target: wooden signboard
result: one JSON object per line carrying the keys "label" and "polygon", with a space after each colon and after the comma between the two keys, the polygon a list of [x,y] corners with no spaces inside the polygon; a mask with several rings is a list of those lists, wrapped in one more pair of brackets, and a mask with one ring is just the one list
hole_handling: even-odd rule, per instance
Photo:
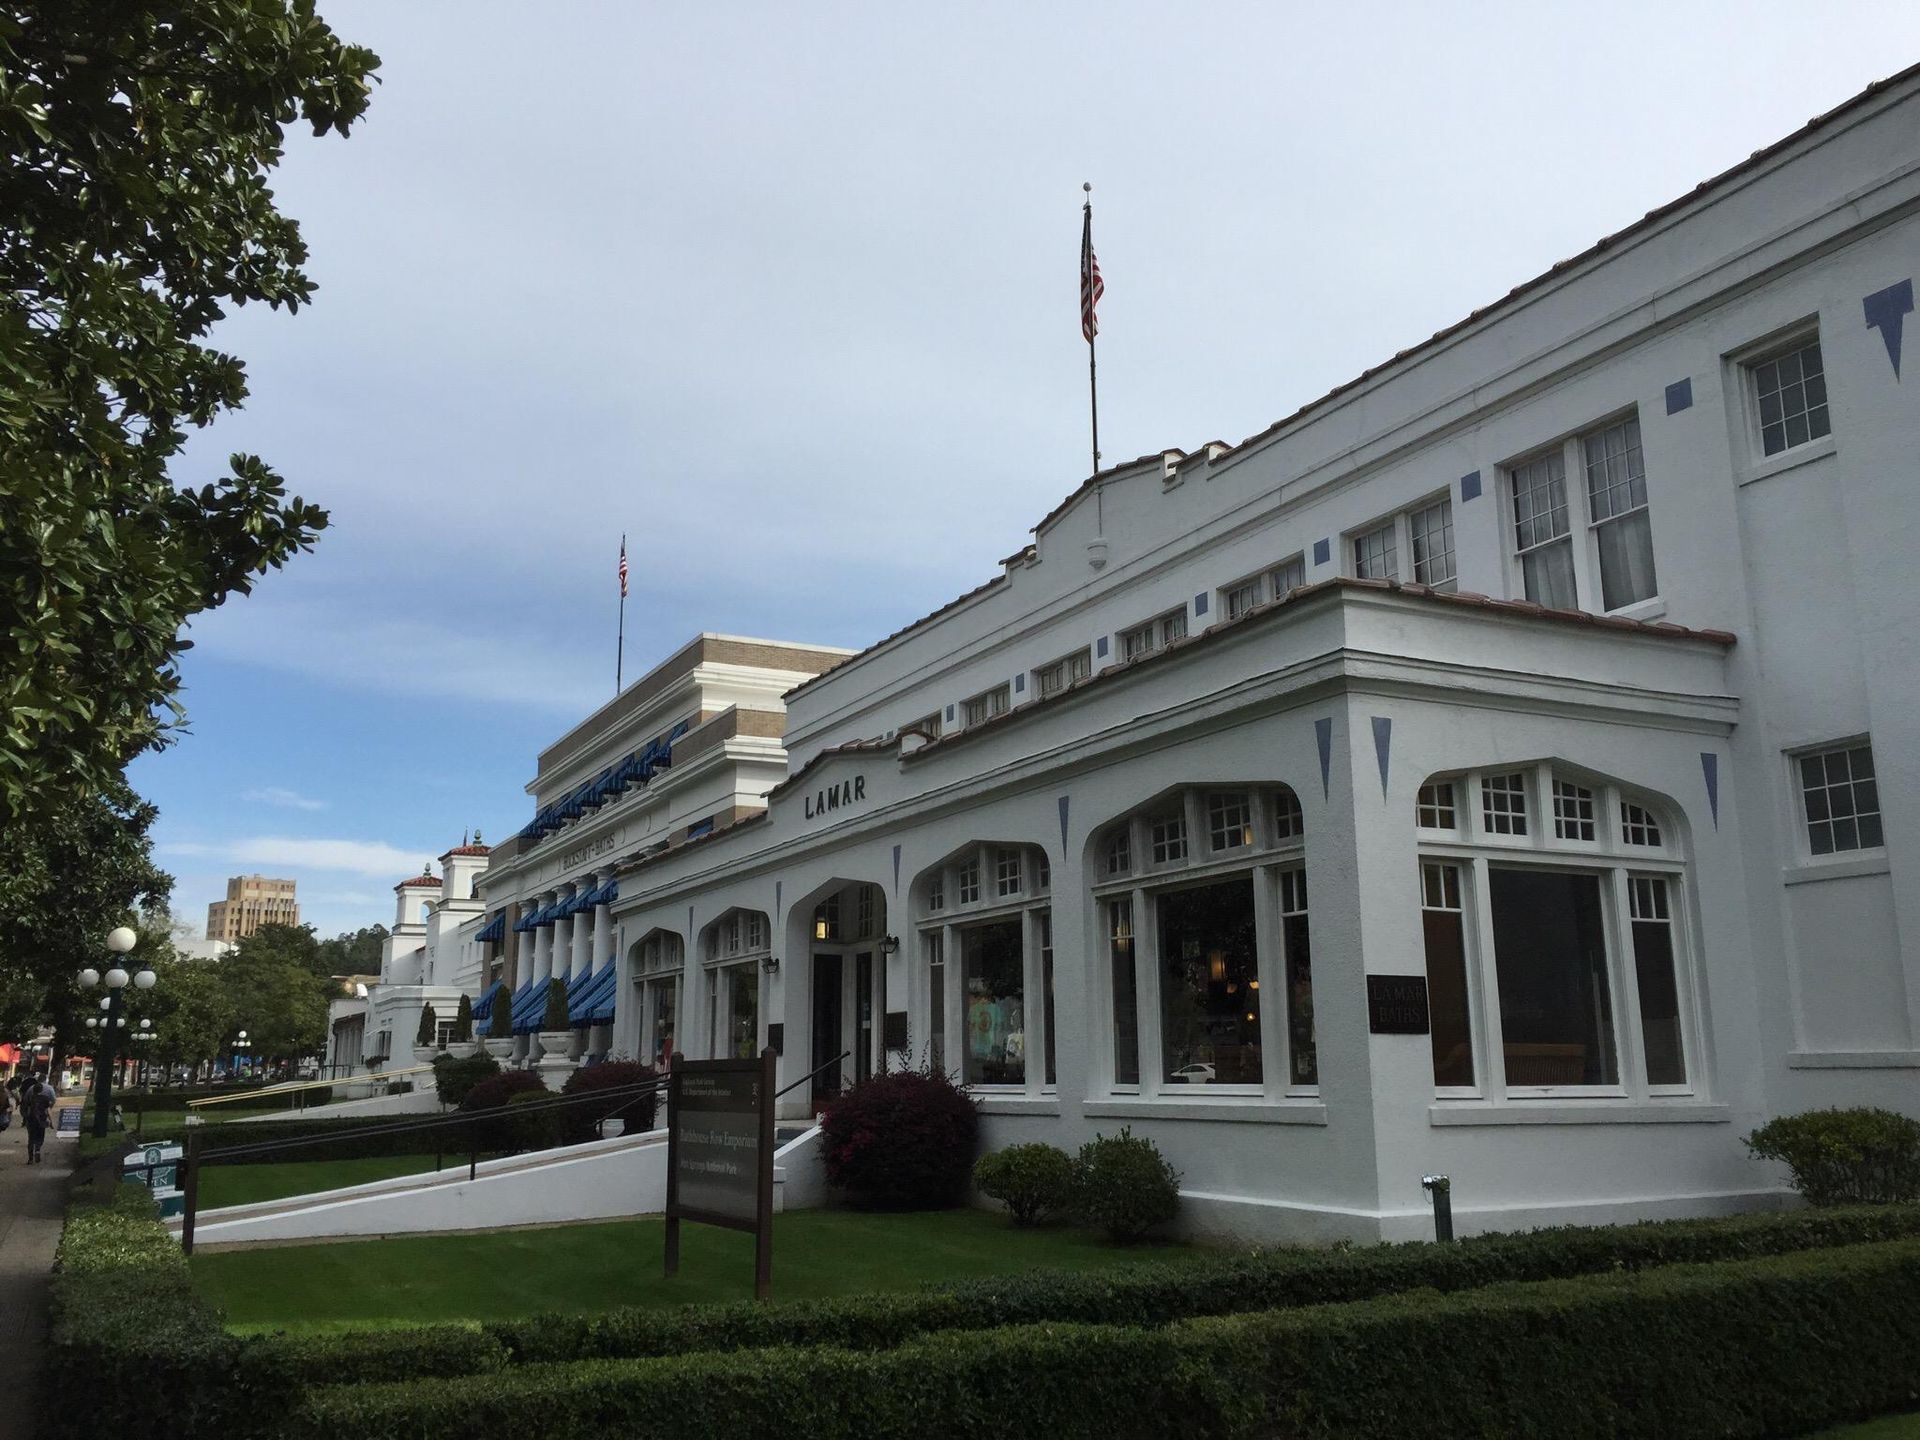
{"label": "wooden signboard", "polygon": [[679,1267],[679,1222],[686,1220],[752,1232],[756,1238],[755,1295],[766,1300],[770,1291],[773,1190],[775,1051],[769,1047],[755,1060],[685,1061],[675,1054],[670,1071],[668,1121],[668,1173],[665,1218],[665,1273],[671,1277]]}

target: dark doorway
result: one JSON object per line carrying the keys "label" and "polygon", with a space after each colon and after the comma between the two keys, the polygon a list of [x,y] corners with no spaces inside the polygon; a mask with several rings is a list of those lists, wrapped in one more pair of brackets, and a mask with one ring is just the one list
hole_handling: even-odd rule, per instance
{"label": "dark doorway", "polygon": [[861,952],[856,957],[856,1050],[854,1058],[855,1083],[866,1080],[871,1075],[874,1046],[874,970],[872,952]]}
{"label": "dark doorway", "polygon": [[812,962],[812,1066],[815,1070],[812,1086],[816,1109],[837,1095],[841,1089],[842,1066],[838,1057],[842,1051],[842,960],[839,955],[815,953]]}

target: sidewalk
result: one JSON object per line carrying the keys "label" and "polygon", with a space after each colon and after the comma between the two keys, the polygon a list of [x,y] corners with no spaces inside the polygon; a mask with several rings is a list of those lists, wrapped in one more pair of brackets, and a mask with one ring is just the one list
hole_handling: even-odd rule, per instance
{"label": "sidewalk", "polygon": [[[0,1440],[26,1440],[37,1432],[35,1390],[45,1326],[49,1278],[60,1233],[66,1179],[77,1155],[77,1144],[48,1137],[45,1164],[27,1165],[25,1130],[17,1119],[0,1137]],[[83,1099],[77,1094],[60,1105],[79,1105]]]}

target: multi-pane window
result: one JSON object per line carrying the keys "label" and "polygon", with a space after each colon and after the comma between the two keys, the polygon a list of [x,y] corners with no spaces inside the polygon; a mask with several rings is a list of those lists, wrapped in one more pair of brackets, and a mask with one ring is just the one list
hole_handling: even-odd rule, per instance
{"label": "multi-pane window", "polygon": [[1453,781],[1439,781],[1421,785],[1416,796],[1416,821],[1419,828],[1453,830],[1457,828],[1455,786]]}
{"label": "multi-pane window", "polygon": [[1821,348],[1817,339],[1749,367],[1764,456],[1771,456],[1830,434],[1830,420]]}
{"label": "multi-pane window", "polygon": [[1395,522],[1389,521],[1378,528],[1353,536],[1352,543],[1354,573],[1358,578],[1392,580],[1398,579],[1397,528]]}
{"label": "multi-pane window", "polygon": [[1681,1010],[1675,961],[1676,951],[1667,879],[1661,876],[1636,875],[1629,878],[1629,907],[1647,1082],[1650,1086],[1686,1084],[1686,1073]]}
{"label": "multi-pane window", "polygon": [[1602,609],[1612,611],[1657,595],[1651,528],[1638,416],[1632,416],[1588,433],[1580,439],[1586,473],[1590,523],[1594,533],[1600,573]]}
{"label": "multi-pane window", "polygon": [[1152,864],[1163,865],[1185,860],[1187,852],[1185,812],[1175,812],[1152,819],[1149,825]]}
{"label": "multi-pane window", "polygon": [[[1302,1085],[1318,1084],[1306,878],[1304,869],[1291,869],[1279,873],[1279,908],[1285,968],[1287,1015],[1292,1083]],[[1257,979],[1250,988],[1257,993]]]}
{"label": "multi-pane window", "polygon": [[868,938],[874,934],[875,908],[875,887],[868,885],[862,885],[857,889],[856,908],[856,938]]}
{"label": "multi-pane window", "polygon": [[1523,836],[1528,833],[1526,806],[1526,779],[1524,773],[1516,772],[1511,774],[1489,775],[1481,780],[1483,825],[1489,834]]}
{"label": "multi-pane window", "polygon": [[1163,648],[1188,637],[1188,616],[1184,607],[1161,617],[1156,623],[1158,642]]}
{"label": "multi-pane window", "polygon": [[1090,653],[1084,649],[1033,671],[1039,698],[1048,698],[1087,678],[1091,672]]}
{"label": "multi-pane window", "polygon": [[1569,782],[1556,779],[1553,784],[1553,807],[1556,838],[1563,840],[1590,842],[1596,838],[1595,802],[1592,790]]}
{"label": "multi-pane window", "polygon": [[1050,887],[1050,862],[1044,850],[1035,850],[1034,857],[1034,887],[1037,892],[1046,892]]}
{"label": "multi-pane window", "polygon": [[1252,577],[1222,589],[1220,593],[1222,611],[1227,622],[1236,620],[1248,613],[1259,604],[1261,597],[1261,577]]}
{"label": "multi-pane window", "polygon": [[956,887],[959,904],[977,904],[980,897],[980,866],[977,858],[969,858],[958,866],[956,872]]}
{"label": "multi-pane window", "polygon": [[1123,897],[1107,902],[1113,1024],[1113,1080],[1116,1085],[1132,1086],[1139,1083],[1138,995],[1133,938],[1133,910],[1131,898]]}
{"label": "multi-pane window", "polygon": [[1429,999],[1430,1035],[1434,1080],[1436,1087],[1472,1087],[1475,1075],[1460,865],[1428,861],[1421,865],[1422,918]]}
{"label": "multi-pane window", "polygon": [[1413,578],[1417,582],[1450,594],[1457,588],[1451,499],[1443,498],[1433,504],[1411,512],[1408,517],[1409,534],[1413,558]]}
{"label": "multi-pane window", "polygon": [[1018,850],[1006,849],[995,853],[995,892],[997,897],[1008,897],[1018,895],[1021,889],[1022,868],[1021,855]]}
{"label": "multi-pane window", "polygon": [[1871,747],[1864,743],[1804,754],[1796,758],[1810,853],[1820,855],[1881,847],[1885,843]]}
{"label": "multi-pane window", "polygon": [[1208,821],[1211,850],[1216,853],[1251,846],[1254,842],[1252,804],[1246,792],[1224,792],[1211,795],[1208,800]]}
{"label": "multi-pane window", "polygon": [[1622,838],[1625,843],[1638,846],[1657,847],[1662,845],[1661,832],[1657,821],[1650,811],[1632,802],[1622,801],[1620,809]]}
{"label": "multi-pane window", "polygon": [[935,1073],[946,1074],[945,1057],[946,976],[944,960],[944,932],[935,928],[924,935],[929,975],[929,1040],[928,1063]]}
{"label": "multi-pane window", "polygon": [[1299,801],[1291,789],[1274,792],[1271,798],[1273,809],[1276,840],[1281,841],[1300,838],[1304,830],[1304,819]]}
{"label": "multi-pane window", "polygon": [[1006,713],[1010,707],[1010,685],[1002,684],[969,699],[964,704],[965,722],[968,727],[980,724]]}
{"label": "multi-pane window", "polygon": [[1304,556],[1297,555],[1281,563],[1268,573],[1267,580],[1271,595],[1276,601],[1284,598],[1292,591],[1305,584],[1305,571]]}
{"label": "multi-pane window", "polygon": [[1128,874],[1132,867],[1130,831],[1124,825],[1109,838],[1105,850],[1105,871],[1110,878]]}
{"label": "multi-pane window", "polygon": [[1527,600],[1552,608],[1574,608],[1578,605],[1570,532],[1563,452],[1557,448],[1513,468],[1511,476],[1516,543]]}
{"label": "multi-pane window", "polygon": [[911,723],[902,729],[918,731],[929,739],[938,739],[942,732],[942,717],[938,710]]}
{"label": "multi-pane window", "polygon": [[1121,632],[1116,639],[1121,661],[1135,660],[1187,637],[1187,611],[1183,607],[1129,630]]}
{"label": "multi-pane window", "polygon": [[928,879],[927,890],[927,909],[933,913],[945,909],[945,888],[943,871],[937,871]]}
{"label": "multi-pane window", "polygon": [[841,940],[840,923],[840,895],[836,892],[817,904],[815,914],[814,937],[818,940]]}

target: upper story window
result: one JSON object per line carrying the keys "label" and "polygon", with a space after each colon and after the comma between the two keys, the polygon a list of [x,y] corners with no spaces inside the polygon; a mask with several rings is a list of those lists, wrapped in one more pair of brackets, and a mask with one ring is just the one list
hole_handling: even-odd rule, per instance
{"label": "upper story window", "polygon": [[996,851],[994,859],[995,873],[995,895],[1000,898],[1015,896],[1022,892],[1022,863],[1020,850],[1009,848]]}
{"label": "upper story window", "polygon": [[1089,677],[1091,673],[1091,660],[1089,651],[1083,649],[1037,669],[1033,673],[1036,689],[1040,698],[1045,699],[1060,693],[1074,684]]}
{"label": "upper story window", "polygon": [[665,931],[655,931],[643,938],[636,948],[636,967],[642,972],[680,969],[683,956],[683,942],[678,934]]}
{"label": "upper story window", "polygon": [[929,912],[939,912],[945,908],[945,888],[943,871],[936,871],[928,880],[926,905]]}
{"label": "upper story window", "polygon": [[1484,825],[1489,834],[1523,836],[1528,833],[1527,814],[1526,776],[1522,771],[1509,774],[1491,775],[1482,778],[1481,785]]}
{"label": "upper story window", "polygon": [[770,930],[766,915],[762,912],[736,909],[726,913],[707,930],[706,956],[709,961],[727,961],[760,954],[768,951]]}
{"label": "upper story window", "polygon": [[1305,584],[1304,554],[1296,554],[1278,565],[1268,573],[1267,580],[1272,598],[1277,601],[1283,599],[1294,590]]}
{"label": "upper story window", "polygon": [[962,906],[978,903],[980,898],[980,863],[977,855],[962,862],[955,870],[957,903]]}
{"label": "upper story window", "polygon": [[1882,847],[1884,838],[1871,745],[1862,741],[1800,754],[1794,758],[1809,852],[1817,856]]}
{"label": "upper story window", "polygon": [[[1430,779],[1421,794],[1442,785],[1517,800],[1476,812],[1462,808],[1465,833],[1423,836],[1418,883],[1427,968],[1433,1072],[1437,1091],[1501,1101],[1563,1094],[1630,1099],[1689,1090],[1696,1020],[1680,892],[1686,872],[1651,804],[1606,781],[1568,776],[1538,764],[1520,770]],[[1530,797],[1546,797],[1553,826],[1510,829],[1509,816],[1526,811]]]}
{"label": "upper story window", "polygon": [[942,733],[942,716],[938,710],[911,723],[901,729],[918,731],[930,739],[938,739]]}
{"label": "upper story window", "polygon": [[[1598,594],[1599,608],[1610,613],[1658,596],[1645,466],[1638,415],[1630,415],[1584,432],[1508,469],[1514,528],[1514,549],[1520,587],[1526,599],[1551,608],[1580,609],[1582,593]],[[1584,478],[1584,484],[1571,489],[1566,481],[1571,470]]]}
{"label": "upper story window", "polygon": [[1817,338],[1797,342],[1788,349],[1746,366],[1763,455],[1769,457],[1829,435],[1831,427],[1821,346]]}
{"label": "upper story window", "polygon": [[1109,878],[1123,876],[1131,872],[1132,866],[1130,831],[1123,826],[1109,838],[1104,849],[1104,873]]}
{"label": "upper story window", "polygon": [[1005,714],[1009,710],[1011,698],[1010,685],[1004,683],[964,701],[965,724],[969,727],[981,724],[991,719]]}
{"label": "upper story window", "polygon": [[1411,580],[1450,593],[1457,586],[1451,498],[1441,497],[1397,514],[1349,537],[1354,576],[1361,578],[1400,581],[1402,557],[1411,557]]}
{"label": "upper story window", "polygon": [[1416,799],[1416,822],[1419,828],[1452,831],[1457,829],[1455,786],[1453,780],[1427,783],[1419,788]]}
{"label": "upper story window", "polygon": [[[1317,1084],[1310,936],[1296,797],[1285,786],[1262,789],[1186,790],[1121,818],[1095,842],[1094,854],[1112,857],[1147,845],[1154,864],[1138,876],[1109,861],[1094,883],[1104,954],[1093,972],[1095,1000],[1111,1017],[1095,1031],[1095,1061],[1113,1086],[1170,1099],[1204,1099],[1209,1093],[1286,1095]],[[1189,845],[1187,836],[1206,836],[1205,844]]]}
{"label": "upper story window", "polygon": [[1248,613],[1260,603],[1262,598],[1262,576],[1252,576],[1220,590],[1220,602],[1224,619],[1229,621],[1235,620]]}
{"label": "upper story window", "polygon": [[1119,634],[1117,647],[1121,661],[1135,660],[1186,638],[1188,633],[1187,610],[1183,607]]}
{"label": "upper story window", "polygon": [[874,933],[876,904],[875,899],[875,887],[868,885],[862,885],[857,888],[856,901],[856,939],[870,938]]}

